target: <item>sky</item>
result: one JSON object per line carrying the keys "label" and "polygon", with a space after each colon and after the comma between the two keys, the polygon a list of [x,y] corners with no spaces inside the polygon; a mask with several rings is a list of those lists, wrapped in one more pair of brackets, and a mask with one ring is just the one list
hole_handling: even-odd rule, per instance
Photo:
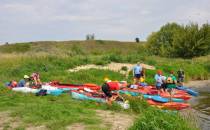
{"label": "sky", "polygon": [[55,40],[59,41],[70,40],[84,40],[86,35],[94,33],[96,39],[107,40],[135,41],[136,36],[145,41],[149,34],[159,30],[161,26],[169,22],[176,22],[183,25],[192,22],[200,24],[206,23],[210,21],[210,0],[0,0],[0,43],[9,42],[18,42],[41,41],[51,41]]}

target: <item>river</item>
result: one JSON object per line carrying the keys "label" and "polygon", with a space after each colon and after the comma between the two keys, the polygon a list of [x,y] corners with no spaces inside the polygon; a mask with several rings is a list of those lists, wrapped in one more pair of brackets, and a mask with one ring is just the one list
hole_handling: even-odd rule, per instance
{"label": "river", "polygon": [[207,81],[193,81],[185,85],[188,86],[199,92],[199,96],[198,97],[194,97],[189,101],[192,107],[196,112],[197,118],[198,116],[199,123],[201,130],[210,130],[210,80],[205,80]]}

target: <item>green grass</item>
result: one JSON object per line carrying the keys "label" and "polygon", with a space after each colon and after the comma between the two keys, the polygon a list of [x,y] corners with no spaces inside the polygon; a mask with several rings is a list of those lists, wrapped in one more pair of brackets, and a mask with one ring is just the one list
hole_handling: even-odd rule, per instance
{"label": "green grass", "polygon": [[[56,80],[66,83],[74,83],[78,84],[85,83],[94,83],[101,85],[105,76],[113,80],[125,80],[132,81],[132,77],[131,74],[127,80],[125,76],[118,73],[106,70],[99,70],[93,69],[70,73],[67,70],[75,67],[79,65],[92,64],[104,65],[112,62],[135,63],[139,61],[155,66],[166,74],[172,69],[176,71],[181,67],[186,71],[186,80],[197,79],[208,79],[210,76],[210,57],[208,56],[185,60],[186,59],[171,59],[148,55],[150,54],[145,51],[144,44],[134,43],[126,43],[111,41],[73,41],[71,42],[41,42],[24,44],[20,44],[0,46],[0,94],[1,98],[0,103],[0,111],[10,111],[12,116],[20,118],[24,123],[19,127],[23,129],[27,127],[27,125],[34,124],[38,126],[43,125],[50,129],[63,129],[67,126],[77,122],[81,122],[94,130],[99,122],[103,121],[96,116],[95,109],[99,109],[117,111],[122,111],[128,113],[128,114],[135,113],[138,117],[131,129],[172,129],[176,128],[185,130],[194,126],[178,115],[173,115],[161,112],[148,106],[146,102],[139,99],[129,99],[131,104],[131,109],[127,111],[124,111],[116,105],[112,107],[108,107],[104,104],[98,104],[91,102],[87,102],[74,100],[67,94],[57,97],[50,96],[42,97],[36,97],[33,95],[11,92],[3,87],[5,82],[12,80],[19,80],[26,74],[30,75],[32,72],[36,71],[41,74],[41,80],[45,82]],[[157,70],[146,70],[146,80],[149,84],[154,83],[153,77]]]}

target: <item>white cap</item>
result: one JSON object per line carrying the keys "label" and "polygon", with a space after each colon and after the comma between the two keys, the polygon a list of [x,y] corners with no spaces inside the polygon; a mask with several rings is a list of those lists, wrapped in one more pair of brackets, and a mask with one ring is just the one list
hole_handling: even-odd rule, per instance
{"label": "white cap", "polygon": [[28,75],[24,75],[24,79],[28,79],[30,77]]}

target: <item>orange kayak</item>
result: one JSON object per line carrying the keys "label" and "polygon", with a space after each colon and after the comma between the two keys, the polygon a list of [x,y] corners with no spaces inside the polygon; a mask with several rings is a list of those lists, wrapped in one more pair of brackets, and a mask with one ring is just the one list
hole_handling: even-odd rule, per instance
{"label": "orange kayak", "polygon": [[[172,98],[180,98],[184,100],[188,100],[192,97],[188,94],[180,93],[174,93],[176,94],[172,95]],[[170,98],[170,94],[165,92],[164,92],[160,94],[161,97]]]}
{"label": "orange kayak", "polygon": [[168,102],[170,103],[166,103],[162,104],[163,108],[165,108],[175,110],[180,110],[185,109],[191,106],[189,105],[191,104],[184,103],[172,102]]}

